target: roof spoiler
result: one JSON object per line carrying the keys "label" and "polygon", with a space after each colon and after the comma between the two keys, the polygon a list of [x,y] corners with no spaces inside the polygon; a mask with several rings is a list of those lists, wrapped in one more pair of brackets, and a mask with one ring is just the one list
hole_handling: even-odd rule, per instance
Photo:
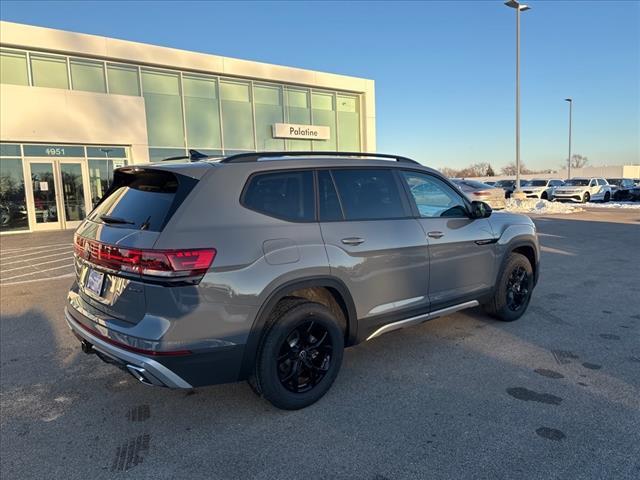
{"label": "roof spoiler", "polygon": [[170,157],[162,159],[162,161],[187,160],[194,162],[210,158],[210,156],[202,153],[194,149],[188,149],[189,156],[182,156]]}

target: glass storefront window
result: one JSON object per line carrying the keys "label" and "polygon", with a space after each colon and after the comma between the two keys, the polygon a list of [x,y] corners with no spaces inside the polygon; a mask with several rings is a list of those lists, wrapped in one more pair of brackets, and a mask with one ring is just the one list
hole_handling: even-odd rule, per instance
{"label": "glass storefront window", "polygon": [[[309,94],[308,90],[302,89],[298,89],[286,88],[285,92],[287,116],[287,122],[294,124],[311,125],[311,112],[309,102]],[[289,139],[287,142],[287,149],[294,151],[306,151],[311,150],[311,140],[293,140]]]}
{"label": "glass storefront window", "polygon": [[21,156],[20,145],[16,144],[12,144],[2,143],[0,146],[0,157],[17,157]]}
{"label": "glass storefront window", "polygon": [[66,58],[40,55],[31,54],[31,65],[32,77],[34,86],[67,89],[69,88],[67,66]]}
{"label": "glass storefront window", "polygon": [[127,158],[126,148],[122,147],[114,147],[105,146],[101,147],[87,147],[87,156],[90,157],[111,159],[116,158]]}
{"label": "glass storefront window", "polygon": [[280,151],[284,150],[284,139],[273,138],[273,124],[283,122],[282,88],[278,86],[254,85],[255,116],[257,145],[257,150],[262,151],[271,150]]}
{"label": "glass storefront window", "polygon": [[107,64],[107,73],[109,89],[109,94],[117,94],[135,96],[140,96],[140,86],[137,68],[123,65]]}
{"label": "glass storefront window", "polygon": [[175,157],[182,157],[188,155],[184,148],[180,149],[174,148],[149,148],[149,158],[150,162],[162,161],[168,158]]}
{"label": "glass storefront window", "polygon": [[11,84],[29,86],[27,63],[26,54],[21,52],[17,52],[2,50],[0,53],[0,83],[7,84]]}
{"label": "glass storefront window", "polygon": [[250,84],[242,82],[220,81],[220,93],[221,99],[224,142],[225,149],[251,150],[255,150],[253,126],[253,118],[250,94]]}
{"label": "glass storefront window", "polygon": [[336,140],[336,119],[334,101],[334,95],[331,93],[312,92],[312,116],[314,125],[330,127],[330,136],[328,140],[316,140],[312,141],[314,151],[335,151],[337,143]]}
{"label": "glass storefront window", "polygon": [[361,147],[360,140],[360,127],[359,100],[357,96],[353,96],[337,95],[338,125],[338,148],[342,151],[360,151]]}
{"label": "glass storefront window", "polygon": [[190,148],[201,149],[221,149],[220,119],[217,89],[217,83],[215,79],[184,75],[183,80],[183,90],[188,144]]}
{"label": "glass storefront window", "polygon": [[145,101],[145,107],[149,145],[156,147],[173,147],[184,146],[184,136],[182,110],[180,94],[179,76],[175,74],[156,71],[142,71],[143,94]]}
{"label": "glass storefront window", "polygon": [[[0,161],[0,232],[10,231],[29,230],[28,217],[26,205],[25,187],[22,163],[21,158],[2,158]],[[3,148],[3,154],[7,150]]]}
{"label": "glass storefront window", "polygon": [[71,59],[70,63],[72,86],[74,90],[89,91],[91,92],[106,93],[106,89],[104,71],[104,65],[100,62],[77,59]]}

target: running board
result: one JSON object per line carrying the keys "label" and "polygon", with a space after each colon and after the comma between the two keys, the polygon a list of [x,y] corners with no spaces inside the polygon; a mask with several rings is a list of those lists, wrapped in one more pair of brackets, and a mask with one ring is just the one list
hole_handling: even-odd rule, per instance
{"label": "running board", "polygon": [[389,332],[415,325],[468,308],[479,306],[479,302],[477,300],[473,300],[439,310],[429,313],[394,322],[383,326],[374,331],[366,340],[367,341]]}

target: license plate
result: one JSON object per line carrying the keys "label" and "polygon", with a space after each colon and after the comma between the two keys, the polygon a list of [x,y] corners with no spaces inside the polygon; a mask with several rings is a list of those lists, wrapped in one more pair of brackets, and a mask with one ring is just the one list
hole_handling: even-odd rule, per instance
{"label": "license plate", "polygon": [[88,273],[87,279],[85,285],[87,289],[99,296],[101,295],[104,278],[104,273],[100,272],[90,269]]}

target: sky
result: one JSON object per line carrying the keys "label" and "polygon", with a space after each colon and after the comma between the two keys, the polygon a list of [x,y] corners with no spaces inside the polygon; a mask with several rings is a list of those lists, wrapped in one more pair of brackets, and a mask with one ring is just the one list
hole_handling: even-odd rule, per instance
{"label": "sky", "polygon": [[[352,2],[159,2],[73,1],[19,2],[2,0],[0,14],[3,20],[106,36],[226,56],[369,78],[376,81],[377,151],[410,156],[429,166],[459,168],[477,162],[488,162],[497,169],[515,159],[515,12],[500,1]],[[574,1],[530,0],[531,9],[521,14],[521,159],[529,169],[559,168],[568,155],[568,104],[563,98],[573,97],[573,152],[588,157],[591,165],[640,164],[640,1]]]}

